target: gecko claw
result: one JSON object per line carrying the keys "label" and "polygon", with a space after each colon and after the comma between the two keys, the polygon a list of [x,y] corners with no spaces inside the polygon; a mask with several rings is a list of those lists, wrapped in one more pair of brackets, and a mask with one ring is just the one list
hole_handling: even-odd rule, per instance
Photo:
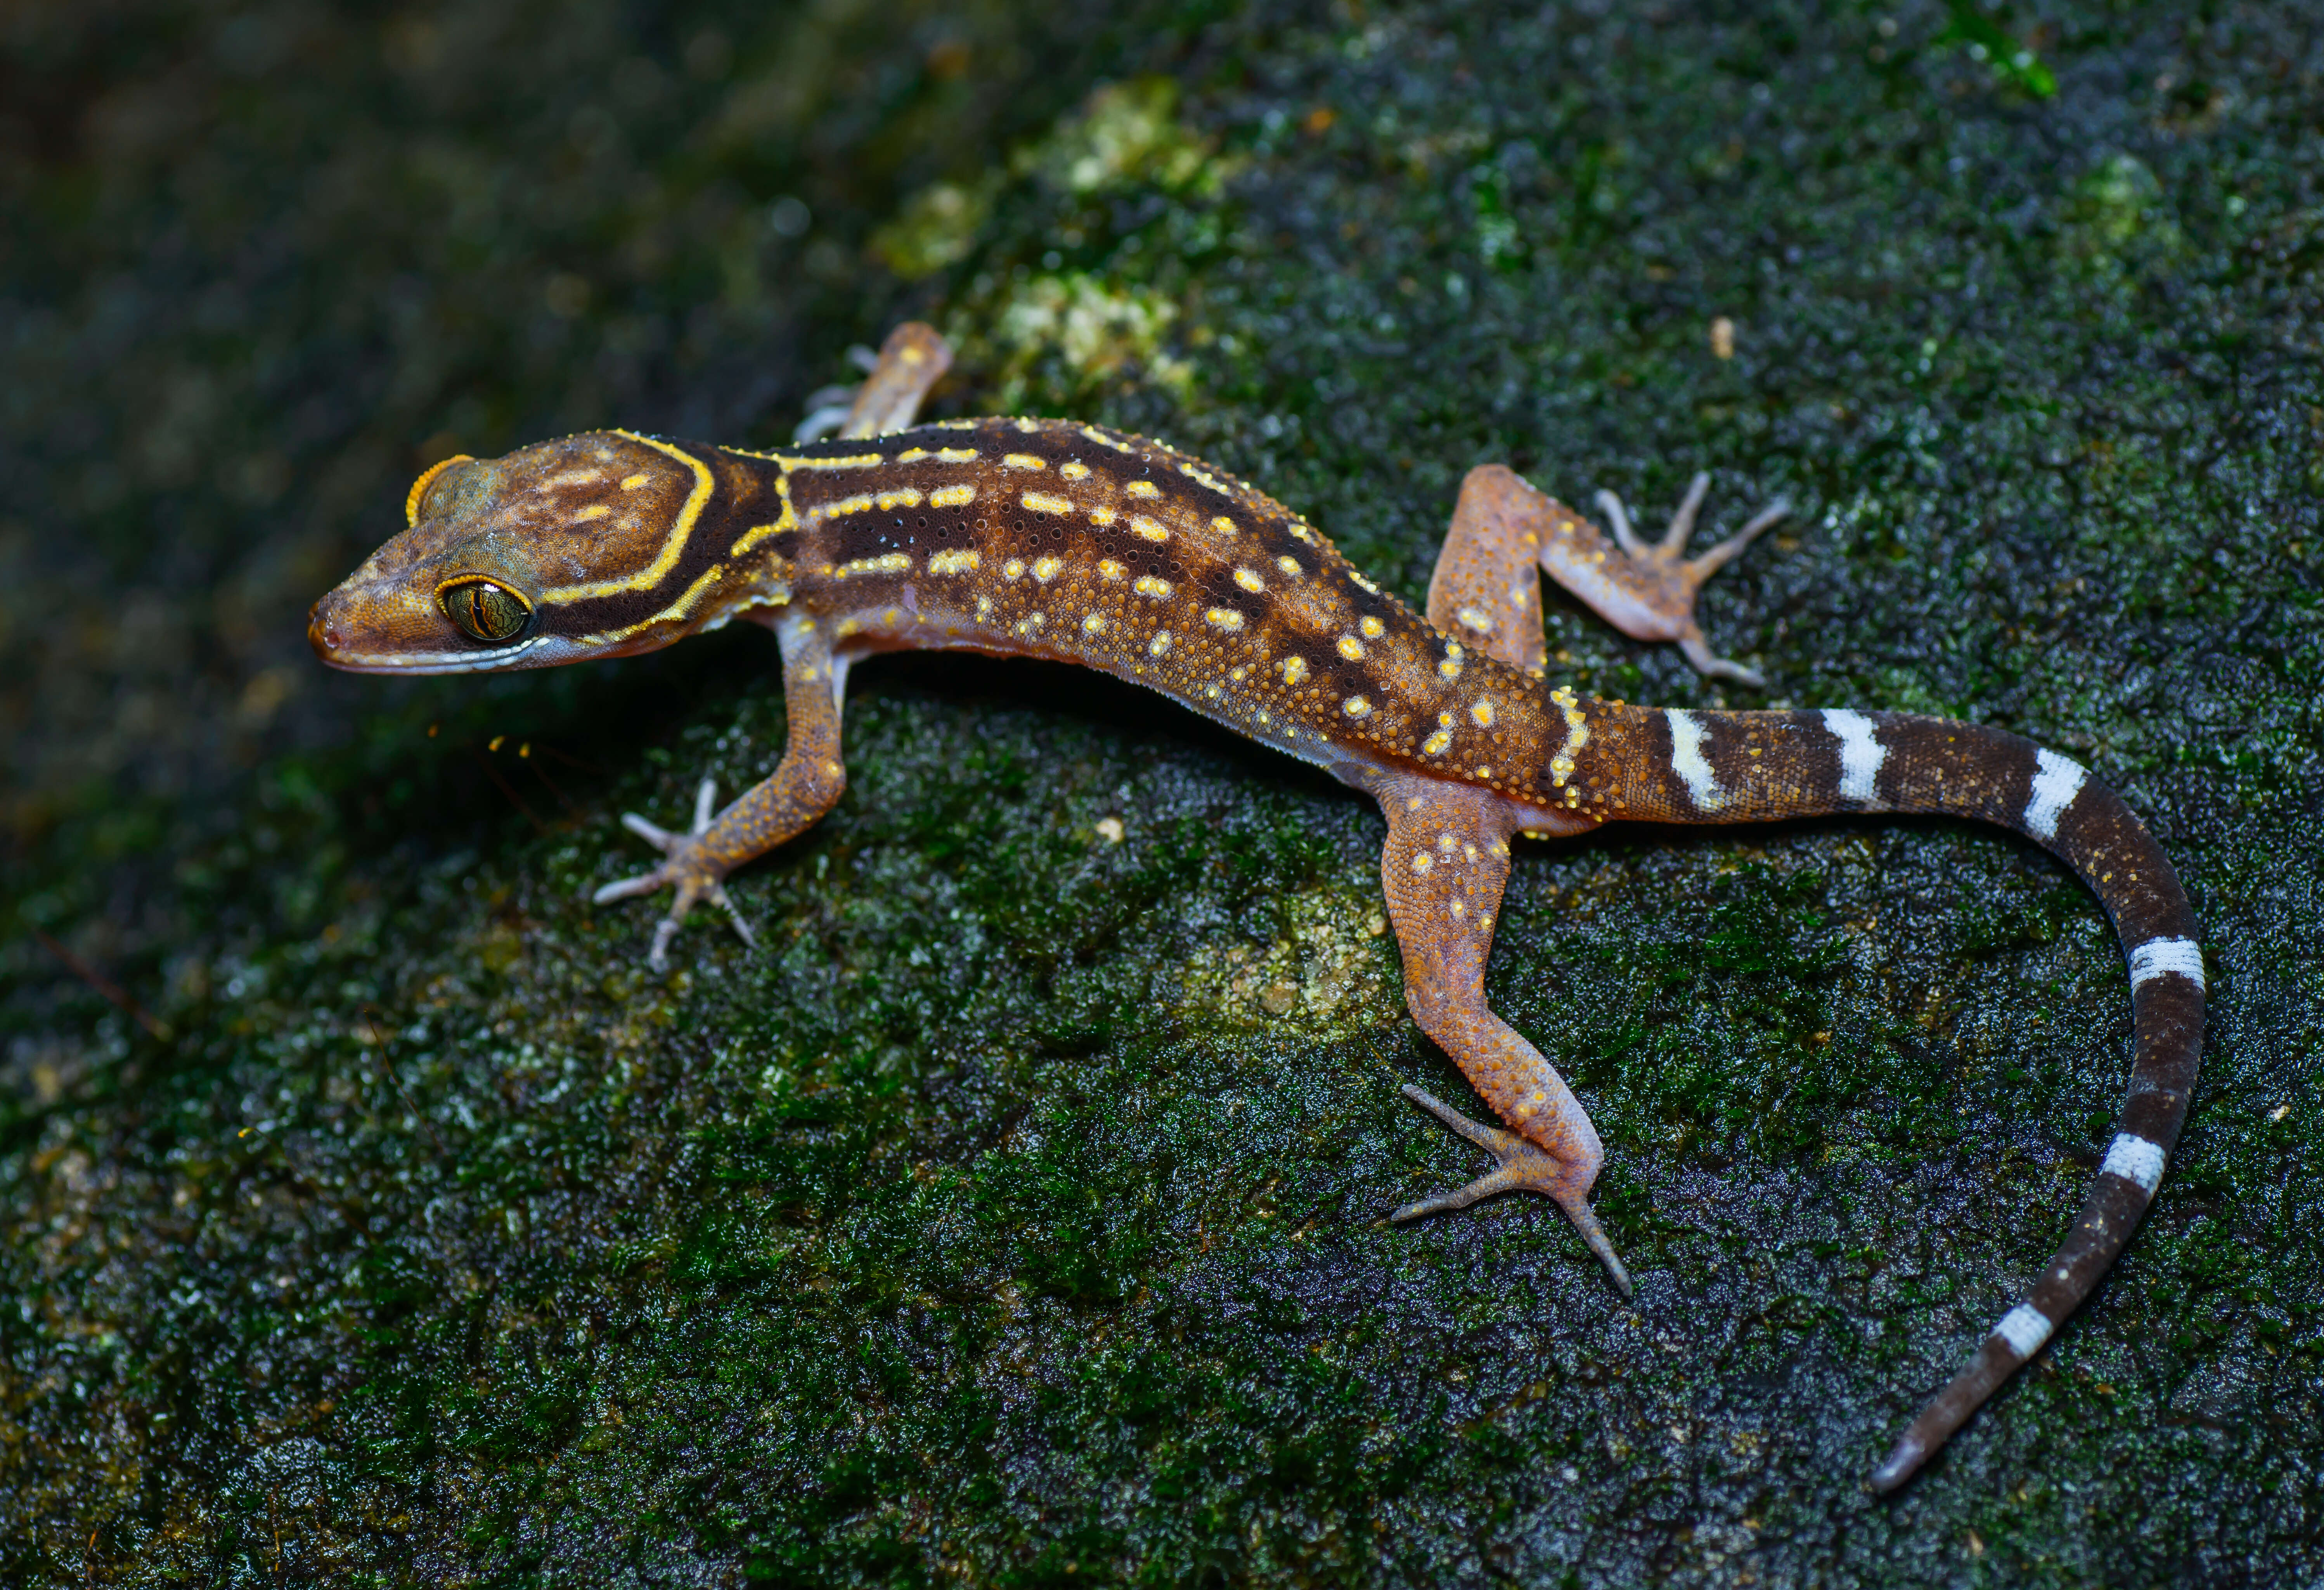
{"label": "gecko claw", "polygon": [[1508,1190],[1532,1190],[1549,1196],[1559,1204],[1626,1299],[1635,1297],[1634,1284],[1585,1197],[1573,1191],[1563,1164],[1517,1134],[1476,1123],[1415,1085],[1403,1086],[1404,1095],[1460,1135],[1495,1156],[1496,1168],[1462,1187],[1403,1206],[1388,1217],[1399,1223],[1428,1215],[1462,1209],[1480,1200]]}

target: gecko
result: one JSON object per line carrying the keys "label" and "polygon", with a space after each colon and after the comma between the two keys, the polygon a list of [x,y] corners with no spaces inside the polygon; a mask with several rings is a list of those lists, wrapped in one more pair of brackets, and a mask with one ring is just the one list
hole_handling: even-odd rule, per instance
{"label": "gecko", "polygon": [[2062,858],[2103,903],[2126,954],[2134,1021],[2128,1093],[2080,1216],[2045,1267],[1868,1476],[1877,1493],[1903,1485],[2089,1295],[2140,1222],[2185,1119],[2202,1040],[2206,976],[2194,915],[2164,854],[2125,802],[2071,759],[1990,726],[1895,711],[1663,709],[1585,696],[1549,679],[1539,581],[1544,573],[1634,639],[1674,642],[1703,673],[1756,685],[1756,673],[1712,652],[1692,614],[1701,585],[1785,512],[1776,504],[1697,557],[1684,554],[1708,483],[1698,475],[1663,538],[1643,541],[1618,498],[1600,493],[1606,532],[1499,464],[1467,475],[1420,615],[1365,575],[1304,518],[1229,474],[1156,440],[1064,419],[915,420],[952,355],[935,330],[915,322],[891,333],[835,436],[762,451],[605,430],[430,467],[408,492],[406,526],[311,610],[309,642],[332,668],[391,676],[488,672],[638,654],[742,618],[770,627],[779,647],[788,739],[773,773],[721,810],[706,779],[684,832],[623,813],[622,823],[663,856],[650,871],[595,891],[597,903],[672,890],[647,956],[657,969],[694,905],[722,908],[747,943],[754,935],[723,884],[733,871],[816,823],[843,796],[842,713],[851,666],[889,650],[937,648],[1080,663],[1146,688],[1329,773],[1377,801],[1387,821],[1380,874],[1411,1014],[1504,1124],[1481,1123],[1413,1085],[1403,1093],[1493,1160],[1475,1181],[1394,1210],[1405,1222],[1519,1189],[1552,1198],[1627,1299],[1634,1285],[1589,1201],[1605,1151],[1583,1105],[1542,1052],[1489,1008],[1482,984],[1517,837],[1578,837],[1612,821],[1736,825],[1830,814],[1941,813],[2006,827]]}

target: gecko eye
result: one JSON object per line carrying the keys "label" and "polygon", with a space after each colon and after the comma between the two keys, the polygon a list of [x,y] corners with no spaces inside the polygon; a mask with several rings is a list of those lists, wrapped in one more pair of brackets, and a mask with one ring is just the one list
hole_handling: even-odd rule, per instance
{"label": "gecko eye", "polygon": [[488,643],[512,640],[528,626],[532,610],[524,598],[504,586],[483,578],[473,577],[449,582],[438,591],[438,603],[448,618],[469,638]]}

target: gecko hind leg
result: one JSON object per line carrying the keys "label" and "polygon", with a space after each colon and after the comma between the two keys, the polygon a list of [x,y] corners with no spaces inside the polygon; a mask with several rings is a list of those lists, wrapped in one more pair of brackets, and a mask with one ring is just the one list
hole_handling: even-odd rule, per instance
{"label": "gecko hind leg", "polygon": [[1632,1290],[1628,1274],[1587,1200],[1603,1159],[1602,1147],[1583,1107],[1545,1057],[1489,1009],[1482,981],[1509,867],[1509,840],[1522,819],[1491,792],[1418,775],[1386,778],[1372,789],[1389,823],[1382,856],[1383,888],[1404,964],[1406,1004],[1416,1023],[1451,1058],[1508,1130],[1480,1125],[1419,1090],[1406,1087],[1406,1094],[1499,1161],[1494,1169],[1462,1189],[1406,1205],[1391,1217],[1398,1221],[1458,1208],[1499,1192],[1526,1189],[1557,1202],[1626,1297]]}
{"label": "gecko hind leg", "polygon": [[1534,1190],[1555,1198],[1626,1299],[1636,1295],[1632,1280],[1585,1198],[1561,1196],[1569,1173],[1561,1162],[1518,1135],[1475,1122],[1416,1086],[1406,1084],[1402,1094],[1457,1133],[1495,1156],[1496,1168],[1462,1187],[1403,1205],[1388,1217],[1398,1223],[1434,1214],[1461,1210],[1483,1198],[1513,1190]]}
{"label": "gecko hind leg", "polygon": [[[1488,633],[1465,617],[1472,610],[1490,617],[1492,606],[1455,598],[1454,569],[1469,571],[1459,582],[1460,593],[1515,591],[1506,568],[1521,551],[1558,584],[1616,629],[1637,641],[1674,642],[1699,672],[1758,688],[1766,681],[1756,670],[1713,653],[1693,615],[1702,585],[1790,511],[1784,502],[1773,503],[1733,535],[1689,559],[1683,555],[1708,488],[1709,476],[1698,474],[1661,541],[1650,544],[1639,538],[1619,497],[1602,490],[1597,498],[1614,532],[1610,538],[1593,522],[1536,488],[1502,465],[1473,469],[1465,481],[1440,568],[1447,598],[1441,615],[1432,585],[1431,621],[1472,644],[1485,645]],[[1541,667],[1538,635],[1508,639],[1498,656],[1533,668]],[[1517,624],[1524,597],[1502,596],[1507,621]]]}

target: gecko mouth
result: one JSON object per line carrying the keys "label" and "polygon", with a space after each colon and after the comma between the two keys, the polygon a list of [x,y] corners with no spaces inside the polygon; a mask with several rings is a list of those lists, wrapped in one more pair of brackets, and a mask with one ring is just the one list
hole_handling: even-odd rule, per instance
{"label": "gecko mouth", "polygon": [[538,645],[541,638],[537,636],[510,646],[463,652],[361,653],[327,644],[328,632],[316,648],[318,657],[328,666],[345,671],[374,674],[436,675],[489,670],[506,667]]}

